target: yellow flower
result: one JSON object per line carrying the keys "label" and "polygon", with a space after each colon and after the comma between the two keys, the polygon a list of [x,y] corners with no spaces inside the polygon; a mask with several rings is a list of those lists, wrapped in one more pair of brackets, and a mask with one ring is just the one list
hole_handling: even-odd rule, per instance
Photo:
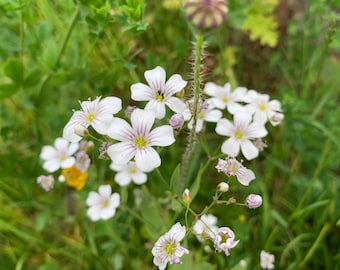
{"label": "yellow flower", "polygon": [[88,177],[88,173],[87,171],[83,172],[79,170],[76,166],[71,166],[73,167],[67,168],[62,170],[62,174],[65,178],[68,185],[77,189],[77,190],[81,190],[84,186]]}

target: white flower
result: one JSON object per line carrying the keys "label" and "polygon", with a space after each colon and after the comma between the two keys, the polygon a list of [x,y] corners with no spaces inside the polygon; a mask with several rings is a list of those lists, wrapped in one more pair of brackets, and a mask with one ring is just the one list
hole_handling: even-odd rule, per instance
{"label": "white flower", "polygon": [[223,251],[227,257],[228,256],[230,255],[229,250],[233,248],[238,244],[239,240],[235,241],[234,238],[235,236],[233,231],[228,227],[221,227],[217,229],[216,234],[214,241],[214,245],[216,250],[219,251]]}
{"label": "white flower", "polygon": [[41,185],[41,186],[46,192],[53,188],[54,183],[54,179],[53,175],[44,176],[46,175],[40,175],[37,179],[37,183]]}
{"label": "white flower", "polygon": [[121,110],[122,106],[122,102],[120,98],[114,97],[107,97],[101,100],[100,101],[101,97],[97,97],[95,100],[91,101],[91,100],[80,102],[82,110],[78,111],[75,111],[69,122],[65,125],[63,132],[63,137],[69,141],[76,142],[80,141],[83,138],[75,133],[80,130],[80,126],[87,128],[90,126],[92,126],[94,130],[100,134],[105,135],[108,127],[111,123],[113,118],[113,114],[115,114]]}
{"label": "white flower", "polygon": [[117,172],[118,172],[115,176],[115,182],[121,186],[125,186],[129,184],[131,181],[135,183],[136,184],[140,185],[146,182],[147,180],[147,176],[144,172],[137,168],[136,163],[132,161],[128,162],[130,163],[124,164],[119,164],[111,163],[110,168],[111,169]]}
{"label": "white flower", "polygon": [[179,242],[184,238],[186,231],[185,226],[182,226],[178,221],[168,232],[160,237],[155,244],[152,250],[152,253],[154,257],[153,261],[156,266],[161,270],[165,269],[168,262],[171,264],[180,264],[181,262],[180,258],[185,254],[188,254],[189,252],[187,249],[182,247]]}
{"label": "white flower", "polygon": [[[196,133],[200,132],[201,131],[203,127],[204,121],[211,122],[216,122],[222,117],[222,113],[220,110],[216,110],[214,106],[207,100],[208,101],[200,101],[200,103],[197,114],[196,125],[196,130],[195,128]],[[183,112],[184,119],[187,120],[191,119],[188,124],[188,128],[191,129],[193,128],[193,120],[192,115],[189,108]],[[192,106],[193,100],[191,100],[187,103],[189,103],[189,107]]]}
{"label": "white flower", "polygon": [[[281,105],[279,101],[275,100],[269,100],[269,95],[265,94],[261,94],[257,92],[254,90],[249,90],[245,98],[245,102],[250,103],[246,105],[245,104],[245,109],[247,109],[250,113],[254,114],[254,121],[264,123],[266,122],[279,112],[280,112],[281,112]],[[278,117],[282,120],[283,116],[281,113],[280,113]],[[275,120],[273,122],[275,126]]]}
{"label": "white flower", "polygon": [[77,151],[79,147],[78,143],[70,143],[66,140],[62,138],[57,138],[54,143],[54,147],[52,146],[43,146],[40,156],[40,158],[44,160],[43,167],[45,170],[51,173],[56,171],[61,168],[68,168],[74,165],[76,159],[72,155]]}
{"label": "white flower", "polygon": [[141,83],[136,83],[131,86],[131,99],[138,101],[149,101],[146,105],[145,109],[154,111],[157,119],[162,119],[165,115],[166,111],[165,106],[166,104],[173,112],[180,113],[187,108],[186,107],[185,103],[178,98],[172,96],[182,90],[186,86],[187,82],[183,80],[181,76],[177,74],[171,76],[166,83],[166,73],[163,68],[159,66],[151,70],[146,71],[144,74],[145,78],[148,83],[148,85]]}
{"label": "white flower", "polygon": [[247,93],[247,89],[244,87],[237,87],[235,90],[231,91],[231,84],[227,83],[222,87],[215,84],[215,83],[210,82],[205,85],[204,92],[210,96],[212,96],[213,97],[208,100],[217,108],[222,109],[228,108],[227,109],[231,114],[235,114],[237,111],[244,110],[242,104],[241,106],[238,102],[244,101],[244,97]]}
{"label": "white flower", "polygon": [[273,269],[275,268],[274,263],[275,259],[274,255],[267,252],[263,250],[262,250],[260,254],[260,264],[263,269]]}
{"label": "white flower", "polygon": [[108,135],[112,138],[121,142],[111,145],[106,151],[114,163],[121,164],[127,164],[134,156],[137,167],[143,171],[148,172],[160,166],[161,162],[160,156],[151,146],[166,146],[171,145],[175,141],[172,127],[168,125],[164,125],[156,128],[151,131],[155,118],[154,112],[136,109],[131,113],[131,123],[132,127],[124,120],[119,118],[115,118],[108,130]]}
{"label": "white flower", "polygon": [[252,139],[261,138],[267,135],[267,131],[265,128],[263,123],[251,122],[252,118],[250,114],[242,112],[234,115],[234,122],[232,122],[227,119],[223,118],[218,121],[215,129],[217,134],[226,136],[231,137],[222,144],[221,151],[226,154],[232,157],[236,157],[239,153],[241,148],[242,153],[246,159],[250,160],[257,157],[259,153],[259,149],[249,140]]}
{"label": "white flower", "polygon": [[218,172],[224,172],[228,177],[232,176],[236,176],[237,180],[243,185],[248,186],[250,182],[254,180],[255,178],[255,174],[251,170],[246,168],[242,163],[238,161],[234,158],[227,157],[225,160],[221,159],[219,159],[216,168]]}
{"label": "white flower", "polygon": [[217,222],[217,217],[213,215],[209,214],[205,214],[207,215],[202,215],[200,219],[196,221],[196,222],[193,227],[193,231],[195,232],[197,239],[201,242],[208,239],[212,239],[212,241],[215,237],[215,232],[217,231],[218,227],[216,226]]}
{"label": "white flower", "polygon": [[87,198],[86,203],[89,207],[87,214],[92,221],[97,221],[100,219],[106,220],[114,216],[117,208],[120,203],[120,196],[117,192],[112,194],[112,190],[110,185],[101,185],[99,188],[98,193],[93,191],[90,192]]}

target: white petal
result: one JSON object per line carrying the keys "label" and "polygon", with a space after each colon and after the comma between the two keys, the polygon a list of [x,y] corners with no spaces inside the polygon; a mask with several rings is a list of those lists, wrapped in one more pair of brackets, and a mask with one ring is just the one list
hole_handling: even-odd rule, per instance
{"label": "white petal", "polygon": [[281,111],[281,103],[279,101],[275,100],[270,100],[272,101],[268,102],[268,107],[272,110],[277,111]]}
{"label": "white petal", "polygon": [[169,97],[171,98],[168,98],[166,102],[165,102],[171,110],[177,113],[182,113],[185,109],[186,111],[187,107],[185,103],[181,100],[179,98],[173,97]]}
{"label": "white petal", "polygon": [[111,114],[101,114],[103,115],[98,115],[91,124],[94,130],[100,134],[105,135],[107,134],[107,131],[109,127],[112,123],[114,118]]}
{"label": "white petal", "polygon": [[168,146],[174,143],[175,141],[174,135],[173,134],[173,130],[171,126],[167,125],[163,125],[152,130],[149,135],[148,138],[150,147],[151,146]]}
{"label": "white petal", "polygon": [[165,114],[166,114],[165,103],[157,100],[152,100],[148,102],[145,107],[145,110],[150,110],[154,112],[157,119],[161,119],[164,118]]}
{"label": "white petal", "polygon": [[255,174],[253,173],[254,172],[248,169],[245,169],[243,173],[239,175],[235,175],[237,176],[237,180],[243,185],[248,186],[250,182],[254,180],[255,178]]}
{"label": "white petal", "polygon": [[258,156],[259,152],[258,148],[250,141],[248,140],[246,140],[241,143],[241,149],[242,153],[247,160],[250,160],[256,158]]}
{"label": "white petal", "polygon": [[210,122],[217,122],[222,116],[222,112],[218,110],[211,110],[206,112],[204,120]]}
{"label": "white petal", "polygon": [[57,159],[52,159],[47,161],[43,164],[43,168],[47,171],[51,173],[54,172],[60,168],[60,161]]}
{"label": "white petal", "polygon": [[114,97],[106,97],[99,102],[100,110],[100,114],[115,114],[119,112],[122,108],[122,101],[120,98]]}
{"label": "white petal", "polygon": [[168,234],[173,236],[175,237],[174,240],[177,240],[175,241],[180,242],[185,236],[186,230],[184,226],[183,226],[178,222],[172,226],[168,233]]}
{"label": "white petal", "polygon": [[206,84],[204,88],[204,92],[210,96],[215,97],[217,97],[220,91],[220,87],[214,83],[210,82],[206,83]]}
{"label": "white petal", "polygon": [[136,148],[129,142],[120,142],[122,143],[117,143],[112,145],[107,149],[107,153],[113,162],[119,164],[125,164],[132,159],[135,154],[136,150]]}
{"label": "white petal", "polygon": [[63,138],[67,140],[67,141],[74,142],[78,142],[83,138],[77,135],[76,135],[74,130],[77,125],[77,123],[75,122],[70,122],[64,127],[63,132]]}
{"label": "white petal", "polygon": [[247,130],[249,138],[261,138],[265,137],[268,133],[268,132],[263,124],[254,122],[255,123],[250,124]]}
{"label": "white petal", "polygon": [[116,140],[121,141],[132,141],[135,136],[135,132],[134,131],[131,127],[125,120],[116,117],[112,120],[111,124],[107,130],[107,135]]}
{"label": "white petal", "polygon": [[114,179],[116,183],[120,185],[121,186],[127,186],[131,181],[131,176],[125,172],[120,172],[116,174]]}
{"label": "white petal", "polygon": [[109,167],[110,167],[110,169],[114,171],[119,172],[125,169],[126,168],[126,164],[117,164],[113,162],[112,162]]}
{"label": "white petal", "polygon": [[131,99],[135,100],[136,101],[147,101],[153,99],[156,93],[156,91],[152,89],[147,85],[142,83],[136,83],[131,86]]}
{"label": "white petal", "polygon": [[55,148],[59,151],[64,151],[68,149],[69,142],[66,140],[62,138],[57,138],[54,143]]}
{"label": "white petal", "polygon": [[44,160],[48,160],[56,158],[58,155],[58,153],[54,147],[50,146],[43,146],[40,156],[40,158]]}
{"label": "white petal", "polygon": [[87,216],[93,221],[98,221],[100,219],[101,211],[100,207],[99,206],[95,206],[90,208],[87,210]]}
{"label": "white petal", "polygon": [[149,147],[146,147],[140,150],[137,150],[135,158],[136,164],[139,169],[145,172],[149,172],[158,167],[161,165],[161,160],[159,155],[153,148]]}
{"label": "white petal", "polygon": [[157,66],[157,67],[151,70],[146,71],[144,74],[146,80],[150,86],[153,90],[158,91],[164,89],[165,82],[166,78],[166,74],[164,69],[161,67]]}
{"label": "white petal", "polygon": [[112,193],[112,189],[110,185],[101,185],[99,188],[98,192],[101,197],[106,197],[104,198],[110,197]]}
{"label": "white petal", "polygon": [[99,205],[101,201],[101,197],[97,192],[91,191],[88,196],[86,200],[86,203],[88,206]]}
{"label": "white petal", "polygon": [[250,123],[252,119],[252,115],[250,113],[242,112],[244,113],[239,113],[234,115],[234,121],[235,125],[238,124],[244,126],[248,126]]}
{"label": "white petal", "polygon": [[116,211],[116,209],[114,208],[104,208],[103,210],[102,208],[100,215],[101,213],[101,218],[104,220],[106,220],[114,216]]}
{"label": "white petal", "polygon": [[118,193],[114,193],[111,195],[110,202],[110,207],[117,208],[120,204],[120,195]]}
{"label": "white petal", "polygon": [[231,157],[236,157],[239,153],[240,149],[240,145],[235,139],[231,138],[230,138],[227,140],[222,144],[221,151],[225,154]]}
{"label": "white petal", "polygon": [[218,121],[215,130],[217,134],[227,136],[232,136],[234,127],[233,123],[227,119],[223,118],[219,120]]}
{"label": "white petal", "polygon": [[147,135],[151,129],[155,119],[155,115],[154,112],[147,110],[136,109],[132,112],[131,117],[131,124],[137,135]]}
{"label": "white petal", "polygon": [[171,96],[180,91],[187,85],[187,82],[183,80],[181,76],[177,74],[175,74],[170,77],[166,83],[164,89],[164,93],[165,97],[167,97]]}
{"label": "white petal", "polygon": [[76,159],[74,157],[70,157],[62,161],[60,165],[62,169],[63,168],[68,168],[72,167],[75,163]]}
{"label": "white petal", "polygon": [[140,185],[146,183],[147,179],[147,175],[143,172],[140,171],[136,172],[136,173],[132,175],[132,179],[134,183]]}

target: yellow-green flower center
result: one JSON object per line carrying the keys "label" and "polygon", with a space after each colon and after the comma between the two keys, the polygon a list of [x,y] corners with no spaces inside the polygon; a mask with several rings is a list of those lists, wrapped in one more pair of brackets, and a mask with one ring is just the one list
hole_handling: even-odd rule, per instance
{"label": "yellow-green flower center", "polygon": [[106,199],[102,202],[102,207],[105,208],[107,208],[109,205],[109,201],[110,200]]}
{"label": "yellow-green flower center", "polygon": [[258,106],[261,111],[265,111],[267,109],[266,104],[259,104],[259,106]]}
{"label": "yellow-green flower center", "polygon": [[134,167],[130,167],[129,170],[128,170],[130,174],[135,174],[137,171],[138,170]]}
{"label": "yellow-green flower center", "polygon": [[164,96],[162,92],[160,91],[158,91],[155,96],[155,99],[158,101],[163,102],[164,100]]}
{"label": "yellow-green flower center", "polygon": [[147,139],[146,141],[145,137],[141,136],[136,136],[138,137],[135,137],[134,141],[133,141],[136,147],[140,149],[141,149],[147,146]]}
{"label": "yellow-green flower center", "polygon": [[244,137],[244,134],[242,130],[237,130],[234,132],[234,136],[235,138],[240,140],[241,139]]}
{"label": "yellow-green flower center", "polygon": [[164,247],[163,248],[165,253],[169,256],[170,256],[174,255],[176,248],[176,244],[175,242],[167,241],[164,245]]}
{"label": "yellow-green flower center", "polygon": [[222,101],[225,103],[227,103],[229,101],[228,97],[222,97]]}
{"label": "yellow-green flower center", "polygon": [[95,119],[96,115],[92,113],[90,114],[88,114],[87,117],[86,116],[88,122],[91,122]]}
{"label": "yellow-green flower center", "polygon": [[204,119],[205,114],[203,113],[205,112],[199,112],[197,116],[198,119]]}

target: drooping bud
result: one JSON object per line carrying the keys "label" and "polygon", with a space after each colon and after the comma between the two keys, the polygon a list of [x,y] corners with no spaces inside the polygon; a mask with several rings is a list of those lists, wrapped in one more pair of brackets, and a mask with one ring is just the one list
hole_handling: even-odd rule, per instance
{"label": "drooping bud", "polygon": [[255,194],[251,194],[247,196],[246,201],[246,206],[251,209],[257,208],[261,206],[262,204],[262,197],[259,195]]}
{"label": "drooping bud", "polygon": [[80,125],[76,125],[74,128],[74,130],[75,134],[81,137],[86,137],[89,133],[88,129],[84,126],[79,124]]}
{"label": "drooping bud", "polygon": [[184,116],[181,114],[178,113],[173,115],[172,116],[169,120],[169,124],[172,128],[176,130],[181,128],[183,126],[184,122]]}
{"label": "drooping bud", "polygon": [[223,182],[222,182],[218,184],[217,187],[217,191],[222,192],[227,192],[229,189],[229,185],[227,183]]}

